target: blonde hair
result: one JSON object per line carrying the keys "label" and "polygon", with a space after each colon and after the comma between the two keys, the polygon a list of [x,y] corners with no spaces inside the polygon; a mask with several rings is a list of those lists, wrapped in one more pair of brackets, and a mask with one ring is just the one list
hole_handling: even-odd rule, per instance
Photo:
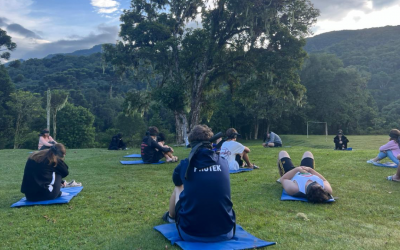
{"label": "blonde hair", "polygon": [[49,165],[53,165],[54,163],[54,167],[56,167],[59,159],[64,160],[64,159],[66,152],[64,145],[59,143],[59,144],[54,145],[49,149],[39,151],[32,154],[29,158],[33,160],[38,163],[39,163],[43,162],[46,158],[49,162]]}

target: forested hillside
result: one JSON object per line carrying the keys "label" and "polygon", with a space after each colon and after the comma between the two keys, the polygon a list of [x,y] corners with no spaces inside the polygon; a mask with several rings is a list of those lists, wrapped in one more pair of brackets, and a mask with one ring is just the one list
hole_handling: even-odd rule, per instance
{"label": "forested hillside", "polygon": [[343,62],[345,67],[352,66],[356,67],[362,74],[368,77],[368,87],[380,110],[398,100],[397,93],[400,87],[400,26],[385,26],[387,27],[365,29],[361,30],[349,30],[330,32],[315,36],[307,39],[307,43],[304,49],[309,53],[332,53],[339,57]]}
{"label": "forested hillside", "polygon": [[[400,102],[396,95],[400,82],[400,27],[384,27],[364,30],[330,32],[304,40],[292,40],[260,53],[256,50],[249,52],[243,57],[235,52],[222,51],[224,59],[219,61],[223,67],[207,77],[201,101],[200,123],[208,124],[215,131],[224,131],[230,127],[236,127],[244,139],[259,139],[268,130],[288,134],[305,134],[307,121],[327,121],[329,134],[336,133],[337,129],[342,129],[348,134],[386,133],[389,128],[397,127],[400,122]],[[174,143],[179,118],[192,112],[190,104],[194,93],[187,86],[163,80],[171,71],[162,72],[172,63],[164,58],[159,62],[138,58],[118,51],[119,47],[109,46],[107,54],[91,53],[100,50],[100,45],[88,50],[79,51],[66,55],[50,55],[43,59],[32,59],[0,66],[0,79],[3,85],[0,94],[1,137],[0,148],[21,147],[36,148],[38,131],[46,126],[46,115],[47,89],[52,93],[51,105],[57,117],[57,139],[70,147],[106,147],[112,135],[122,131],[129,146],[138,146],[146,128],[151,125],[158,126],[169,138],[170,143]],[[195,50],[189,54],[182,54],[183,68],[190,72],[189,64],[195,62],[192,58],[203,55]],[[309,133],[324,134],[324,126],[314,125]],[[196,42],[187,40],[183,46],[196,46]],[[201,38],[200,34],[193,33],[193,39]],[[302,48],[305,44],[305,49],[309,54],[307,58]],[[191,75],[185,74],[186,79],[190,79]]]}

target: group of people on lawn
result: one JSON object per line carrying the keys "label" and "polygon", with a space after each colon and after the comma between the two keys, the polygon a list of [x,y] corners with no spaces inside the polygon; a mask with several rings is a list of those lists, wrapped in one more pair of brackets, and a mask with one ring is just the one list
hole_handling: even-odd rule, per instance
{"label": "group of people on lawn", "polygon": [[[239,134],[234,128],[227,129],[225,140],[213,145],[210,139],[214,136],[212,131],[207,125],[196,125],[189,135],[191,151],[188,158],[181,160],[173,172],[172,177],[175,186],[171,195],[168,210],[162,217],[167,223],[176,223],[177,229],[181,238],[186,241],[211,242],[227,240],[232,238],[235,234],[236,219],[231,199],[230,176],[230,170],[236,170],[243,167],[256,169],[260,168],[250,161],[249,154],[251,150],[236,141]],[[64,146],[58,143],[51,138],[48,130],[43,130],[40,136],[38,147],[40,151],[34,153],[29,157],[25,167],[21,190],[29,201],[37,201],[54,199],[62,195],[61,188],[69,184],[62,180],[68,175],[68,167],[64,161],[66,150]],[[325,202],[332,198],[332,189],[330,183],[319,173],[315,169],[315,161],[312,153],[308,151],[304,153],[299,167],[295,167],[287,151],[282,151],[278,154],[277,165],[280,176],[279,181],[284,189],[289,195],[307,198],[310,202],[319,203]],[[142,141],[141,148],[141,155],[144,163],[154,163],[165,157],[167,162],[177,162],[178,158],[173,155],[174,150],[165,143],[165,138],[156,127],[150,127]],[[389,134],[390,138],[388,143],[380,148],[380,154],[370,161],[378,161],[387,156],[398,164],[400,136],[400,130],[394,129]],[[263,147],[282,147],[282,142],[278,135],[272,132],[266,134]],[[400,181],[400,169],[396,174],[387,179],[394,181]],[[117,135],[116,144],[121,137]],[[345,141],[343,137],[339,137],[341,142]]]}

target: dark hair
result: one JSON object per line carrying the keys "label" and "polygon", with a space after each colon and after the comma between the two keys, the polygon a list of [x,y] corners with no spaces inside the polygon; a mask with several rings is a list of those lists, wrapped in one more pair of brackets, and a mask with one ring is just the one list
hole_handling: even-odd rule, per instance
{"label": "dark hair", "polygon": [[189,142],[198,141],[208,141],[214,135],[211,129],[206,125],[196,125],[192,130],[188,137],[189,141]]}
{"label": "dark hair", "polygon": [[314,182],[312,183],[311,183],[307,186],[306,197],[310,202],[317,203],[323,203],[328,201],[331,197],[329,193],[325,190],[324,190],[322,186],[316,184],[318,183]]}
{"label": "dark hair", "polygon": [[49,163],[49,165],[55,164],[54,167],[56,167],[59,159],[63,160],[66,153],[66,150],[63,144],[58,143],[58,144],[51,146],[50,149],[43,150],[33,153],[29,158],[33,160],[38,163],[42,162],[46,159],[48,159]]}
{"label": "dark hair", "polygon": [[237,130],[233,128],[229,128],[226,132],[226,137],[229,139],[237,138],[236,137],[238,134]]}
{"label": "dark hair", "polygon": [[389,134],[390,140],[394,140],[395,141],[400,145],[400,131],[397,129],[392,129]]}
{"label": "dark hair", "polygon": [[158,128],[154,126],[152,126],[148,128],[148,133],[149,131],[150,136],[157,136],[159,132]]}
{"label": "dark hair", "polygon": [[166,138],[164,134],[163,133],[159,133],[157,139],[159,142],[167,140],[166,139]]}
{"label": "dark hair", "polygon": [[39,135],[40,136],[44,136],[44,134],[51,132],[46,128],[44,129],[43,129]]}

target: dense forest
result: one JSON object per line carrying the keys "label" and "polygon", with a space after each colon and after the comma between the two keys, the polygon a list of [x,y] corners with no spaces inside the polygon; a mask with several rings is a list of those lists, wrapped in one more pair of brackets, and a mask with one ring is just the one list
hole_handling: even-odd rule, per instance
{"label": "dense forest", "polygon": [[[211,51],[215,52],[217,57],[207,59],[215,64],[217,69],[206,77],[200,102],[198,122],[208,124],[216,132],[235,126],[244,139],[260,139],[267,130],[285,134],[306,134],[306,121],[328,121],[329,134],[336,133],[337,129],[343,129],[346,134],[368,134],[383,133],[400,123],[400,102],[396,97],[396,87],[400,85],[400,52],[400,26],[351,31],[330,32],[306,39],[297,39],[294,32],[292,40],[285,41],[286,28],[275,32],[283,37],[273,36],[278,46],[265,49],[254,48],[241,55],[237,50],[226,51],[226,47],[214,47]],[[37,148],[38,132],[46,126],[46,107],[50,107],[53,113],[51,134],[71,148],[90,147],[106,147],[113,135],[121,131],[130,146],[138,146],[148,126],[153,125],[165,133],[170,142],[175,142],[181,115],[190,117],[187,122],[188,130],[193,122],[193,98],[197,98],[188,84],[175,83],[186,79],[177,79],[177,74],[170,78],[173,57],[155,58],[152,50],[155,44],[149,43],[136,48],[141,53],[140,57],[123,53],[127,48],[120,45],[103,45],[105,52],[98,52],[102,46],[65,55],[51,55],[42,59],[33,59],[0,66],[0,148]],[[181,75],[190,80],[197,72],[192,72],[195,59],[204,56],[196,46],[204,46],[195,39],[204,39],[204,34],[193,30],[186,34],[179,49],[188,51],[179,55]],[[321,124],[311,127],[311,134],[324,134],[324,128]],[[122,19],[128,26],[130,17],[128,11]],[[165,43],[170,47],[170,37],[160,31],[166,38]],[[185,46],[191,46],[196,49],[189,51]],[[47,105],[49,92],[52,98]],[[150,38],[142,37],[142,42]],[[121,35],[125,33],[123,25]],[[162,47],[155,48],[162,51]]]}

